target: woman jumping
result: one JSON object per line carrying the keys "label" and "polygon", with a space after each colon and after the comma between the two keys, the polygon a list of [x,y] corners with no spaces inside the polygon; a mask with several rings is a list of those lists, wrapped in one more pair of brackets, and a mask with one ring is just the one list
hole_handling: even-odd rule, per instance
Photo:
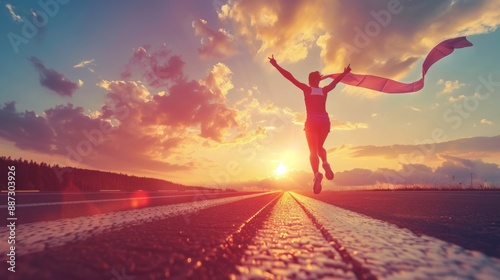
{"label": "woman jumping", "polygon": [[327,160],[327,153],[323,146],[327,136],[330,131],[330,121],[329,116],[326,110],[326,101],[328,94],[343,78],[347,74],[351,71],[350,65],[344,68],[344,72],[338,76],[329,84],[323,88],[319,87],[322,76],[318,71],[309,73],[309,86],[296,80],[292,74],[279,65],[272,54],[272,57],[268,57],[270,62],[282,75],[296,86],[303,91],[307,115],[304,129],[305,131],[310,153],[310,162],[314,176],[313,187],[314,194],[319,194],[322,189],[321,182],[323,175],[319,170],[319,157],[322,161],[322,166],[325,171],[325,175],[328,180],[334,179],[334,174]]}

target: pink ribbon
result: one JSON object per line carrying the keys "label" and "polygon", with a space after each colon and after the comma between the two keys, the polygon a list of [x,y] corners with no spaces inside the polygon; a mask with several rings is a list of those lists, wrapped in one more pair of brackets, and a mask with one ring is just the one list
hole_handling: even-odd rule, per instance
{"label": "pink ribbon", "polygon": [[[430,51],[425,60],[422,67],[422,77],[420,80],[410,83],[404,83],[381,77],[371,75],[367,75],[350,73],[345,76],[341,81],[343,83],[349,85],[366,88],[387,93],[401,93],[416,92],[423,88],[425,75],[430,67],[436,62],[452,53],[455,49],[473,46],[474,45],[465,38],[467,37],[458,37],[443,41],[437,45]],[[340,73],[323,76],[322,78],[334,78],[341,74]]]}

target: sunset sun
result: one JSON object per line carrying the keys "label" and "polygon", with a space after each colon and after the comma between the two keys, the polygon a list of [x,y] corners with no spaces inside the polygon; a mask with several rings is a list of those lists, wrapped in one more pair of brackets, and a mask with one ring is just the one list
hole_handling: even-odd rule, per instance
{"label": "sunset sun", "polygon": [[281,176],[287,173],[288,172],[288,168],[282,163],[284,162],[280,162],[279,164],[273,172],[276,174],[274,175]]}

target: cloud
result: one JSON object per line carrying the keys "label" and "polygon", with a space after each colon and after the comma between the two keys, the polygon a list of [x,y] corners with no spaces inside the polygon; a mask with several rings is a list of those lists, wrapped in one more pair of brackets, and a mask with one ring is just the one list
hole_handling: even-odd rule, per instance
{"label": "cloud", "polygon": [[202,47],[198,49],[199,55],[203,58],[226,58],[231,56],[236,53],[236,47],[235,42],[232,35],[227,31],[222,28],[218,30],[214,30],[208,27],[207,20],[199,19],[192,22],[192,25],[195,31],[195,34],[202,37],[201,41]]}
{"label": "cloud", "polygon": [[439,93],[445,93],[443,94],[450,93],[451,93],[464,86],[466,85],[464,83],[460,83],[458,80],[452,81],[445,81],[442,79],[440,79],[437,84],[440,85],[444,85],[444,87],[442,91]]}
{"label": "cloud", "polygon": [[305,1],[284,1],[280,0],[258,1],[233,0],[224,5],[218,12],[219,19],[232,26],[234,34],[256,51],[258,58],[263,59],[273,52],[281,62],[296,62],[304,59],[319,47],[321,59],[325,66],[324,72],[340,71],[350,62],[354,72],[363,73],[399,78],[408,73],[418,60],[427,54],[433,46],[445,39],[463,35],[483,34],[494,31],[500,22],[497,12],[500,8],[500,1],[458,1],[454,0],[436,1],[431,0],[415,1],[372,1],[368,4],[363,0],[343,1],[323,1],[319,0]]}
{"label": "cloud", "polygon": [[431,168],[421,164],[402,164],[399,170],[384,168],[373,170],[358,168],[335,173],[335,185],[342,187],[373,187],[379,185],[385,186],[410,185],[423,185],[428,186],[440,184],[448,184],[449,180],[442,174],[436,174]]}
{"label": "cloud", "polygon": [[442,187],[454,187],[461,186],[466,187],[470,186],[472,174],[472,184],[476,187],[480,185],[498,186],[500,183],[500,169],[498,164],[484,162],[481,160],[470,160],[452,156],[442,155],[444,160],[441,165],[434,169],[422,164],[402,164],[399,169],[393,169],[381,168],[376,170],[360,169],[354,169],[335,173],[335,184],[338,186],[349,186],[351,187],[383,185],[382,186],[413,185],[429,187],[433,186]]}
{"label": "cloud", "polygon": [[7,4],[5,5],[9,12],[13,20],[17,22],[21,22],[23,21],[21,17],[22,16],[17,15],[14,10],[14,6],[11,5],[11,4]]}
{"label": "cloud", "polygon": [[339,172],[335,173],[335,184],[341,186],[360,186],[373,185],[377,183],[377,179],[374,172],[370,170],[366,169],[357,168],[351,170]]}
{"label": "cloud", "polygon": [[[139,48],[134,53],[130,61],[130,75],[137,75],[136,72],[147,81],[154,78],[160,80],[153,85],[164,85],[161,94],[153,94],[147,86],[140,81],[119,80],[115,81],[102,80],[96,85],[107,91],[100,109],[85,113],[83,108],[70,103],[47,109],[39,116],[30,111],[21,112],[15,109],[15,102],[7,103],[0,110],[0,118],[7,121],[0,123],[0,137],[12,142],[21,149],[63,156],[67,161],[59,165],[72,165],[85,164],[94,168],[126,171],[134,173],[149,172],[154,174],[199,168],[193,158],[196,152],[206,146],[229,145],[254,139],[263,133],[259,127],[255,125],[251,128],[243,117],[248,114],[243,103],[239,108],[229,105],[227,98],[233,88],[232,79],[232,72],[225,64],[217,63],[200,80],[187,80],[182,70],[183,63],[175,64],[180,58],[169,53],[149,52],[144,48]],[[40,71],[43,84],[51,84],[50,80],[66,81],[64,77],[53,70],[47,69],[39,59],[32,58],[33,65]],[[163,69],[167,74],[162,76],[150,69],[152,65]],[[167,64],[160,63],[159,58],[165,59]],[[145,67],[154,72],[149,72],[140,67]]]}
{"label": "cloud", "polygon": [[79,83],[76,83],[69,80],[62,74],[53,69],[49,69],[45,67],[44,63],[39,59],[32,56],[30,60],[35,68],[39,73],[40,77],[40,84],[45,87],[61,96],[72,96],[75,91],[79,88]]}
{"label": "cloud", "polygon": [[[98,117],[93,117],[85,114],[83,108],[73,106],[72,104],[60,105],[45,111],[47,121],[55,134],[53,141],[57,153],[66,156],[67,161],[71,164],[85,163],[97,168],[104,169],[114,168],[131,172],[136,172],[146,170],[157,170],[162,169],[166,172],[171,171],[185,170],[189,168],[189,163],[184,166],[159,160],[177,147],[180,141],[179,135],[172,134],[166,137],[150,126],[142,126],[138,109],[141,101],[136,99],[124,97],[119,99],[115,96],[106,96],[105,106],[112,114],[103,109]],[[133,166],[128,163],[134,162]]]}
{"label": "cloud", "polygon": [[288,1],[284,2],[280,1],[231,1],[223,6],[219,12],[219,18],[224,21],[230,21],[233,25],[235,30],[234,33],[239,35],[247,44],[255,49],[260,54],[267,57],[268,53],[276,52],[281,54],[277,57],[283,61],[289,61],[293,62],[298,61],[306,57],[310,48],[314,45],[315,37],[319,35],[320,27],[322,24],[320,19],[324,8],[319,1]]}
{"label": "cloud", "polygon": [[36,115],[33,111],[17,112],[15,105],[15,102],[4,103],[4,107],[0,109],[0,118],[3,122],[0,122],[0,137],[15,143],[16,146],[22,149],[39,151],[47,153],[51,153],[51,146],[53,143],[54,133],[47,121],[43,116]]}
{"label": "cloud", "polygon": [[459,96],[455,98],[456,97],[450,96],[448,100],[449,100],[450,103],[455,103],[460,102],[465,99],[466,99],[466,96],[464,95],[459,95]]}
{"label": "cloud", "polygon": [[200,126],[199,134],[201,137],[211,139],[218,142],[229,141],[231,129],[239,130],[239,125],[237,118],[238,112],[234,109],[227,106],[222,96],[195,81],[185,83],[177,84],[171,87],[168,95],[158,96],[154,96],[153,102],[156,106],[155,119],[156,122],[167,123],[171,126],[177,127],[188,126]]}
{"label": "cloud", "polygon": [[[484,162],[481,160],[470,160],[457,157],[443,155],[441,164],[434,169],[423,164],[401,164],[398,169],[381,168],[374,170],[359,168],[337,172],[336,171],[333,183],[337,187],[372,188],[381,187],[388,188],[406,186],[435,187],[469,187],[472,173],[473,187],[484,186],[500,186],[500,169],[498,164]],[[269,178],[233,184],[233,186],[239,189],[246,190],[267,190],[284,189],[297,190],[310,190],[312,182],[312,173],[301,170],[288,172],[287,176],[279,178]]]}
{"label": "cloud", "polygon": [[80,62],[73,66],[75,68],[87,68],[91,73],[95,73],[95,71],[91,66],[95,64],[93,63],[95,60],[96,59],[93,59],[89,60],[85,60]]}
{"label": "cloud", "polygon": [[206,85],[218,95],[225,99],[229,91],[234,88],[234,86],[231,81],[232,71],[225,64],[221,63],[217,63],[213,68],[206,78]]}
{"label": "cloud", "polygon": [[457,183],[465,185],[469,185],[472,176],[472,183],[484,184],[488,182],[495,184],[500,183],[500,170],[498,165],[493,163],[487,163],[480,160],[475,160],[465,159],[457,157],[444,155],[443,157],[445,160],[442,165],[435,170],[435,173],[443,176]]}
{"label": "cloud", "polygon": [[150,46],[146,46],[140,47],[134,50],[133,55],[125,66],[125,68],[120,75],[124,79],[130,79],[134,71],[138,72],[140,78],[145,80],[152,87],[160,87],[169,86],[173,82],[177,82],[185,80],[185,77],[183,72],[184,62],[178,55],[171,55],[171,51],[167,49],[165,45],[160,48],[160,49],[153,52],[149,52]]}
{"label": "cloud", "polygon": [[421,112],[421,109],[418,108],[413,106],[405,106],[405,108],[407,108],[413,111],[417,112]]}
{"label": "cloud", "polygon": [[[45,23],[46,23],[48,19],[46,14],[41,14],[37,10],[31,9],[27,15],[29,19],[27,20],[32,22],[31,23],[36,25],[36,32],[37,36],[35,37],[39,40],[42,40],[47,30],[47,27]],[[14,21],[20,23],[24,22],[26,19],[26,17],[22,17],[19,15],[15,13],[14,9],[15,7],[10,4],[5,5]]]}
{"label": "cloud", "polygon": [[491,157],[495,155],[500,155],[500,146],[497,144],[500,143],[500,136],[494,136],[490,137],[476,137],[466,138],[436,143],[432,142],[429,138],[427,141],[422,140],[422,145],[400,145],[378,146],[369,145],[365,146],[349,147],[350,156],[355,157],[381,157],[391,159],[395,159],[399,157],[417,156],[421,156],[432,159],[436,159],[441,154],[452,154],[456,156],[477,159],[487,157]]}
{"label": "cloud", "polygon": [[30,18],[33,23],[35,23],[37,30],[37,37],[35,37],[39,40],[43,40],[47,31],[47,24],[36,24],[39,23],[46,23],[48,19],[46,14],[41,14],[39,11],[31,9],[29,15]]}
{"label": "cloud", "polygon": [[481,119],[480,122],[482,124],[489,125],[493,125],[493,122],[489,120],[485,119]]}
{"label": "cloud", "polygon": [[72,67],[76,68],[82,68],[92,63],[95,59],[90,59],[92,60],[86,60],[82,61]]}
{"label": "cloud", "polygon": [[[200,136],[219,142],[229,141],[230,137],[224,137],[234,132],[242,132],[243,128],[238,120],[238,111],[228,106],[226,102],[226,96],[233,87],[231,80],[232,73],[228,67],[221,63],[216,64],[203,80],[197,81],[187,81],[182,70],[184,63],[179,56],[169,56],[170,52],[165,50],[149,53],[146,48],[139,48],[134,53],[128,67],[138,67],[141,74],[148,81],[150,86],[170,86],[167,94],[153,96],[148,109],[152,116],[147,116],[146,120],[159,124],[167,124],[174,127],[193,126],[200,128]],[[165,64],[161,64],[160,59],[169,61]],[[128,71],[127,76],[132,74]]]}
{"label": "cloud", "polygon": [[[185,135],[172,133],[167,136],[161,134],[151,126],[142,126],[136,110],[132,111],[134,100],[113,100],[113,96],[108,98],[105,106],[114,113],[112,115],[104,109],[98,114],[86,115],[83,108],[69,103],[45,110],[42,116],[38,116],[32,111],[17,112],[14,103],[6,103],[0,111],[0,116],[5,122],[0,123],[0,137],[13,142],[18,147],[22,149],[63,156],[66,161],[58,163],[63,166],[85,164],[94,168],[107,170],[111,169],[135,173],[143,171],[160,170],[167,172],[186,170],[193,166],[188,162],[182,161],[182,166],[174,161],[167,162],[158,158],[169,158],[169,154],[179,145]],[[134,162],[133,166],[129,162]]]}

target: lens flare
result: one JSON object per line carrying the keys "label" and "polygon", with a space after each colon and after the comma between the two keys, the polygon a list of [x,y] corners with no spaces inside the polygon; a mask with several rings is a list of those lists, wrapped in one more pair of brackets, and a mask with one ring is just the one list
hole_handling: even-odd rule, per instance
{"label": "lens flare", "polygon": [[139,208],[144,207],[148,205],[150,201],[150,198],[147,192],[140,190],[136,191],[134,191],[131,196],[130,202],[130,206],[133,208]]}

